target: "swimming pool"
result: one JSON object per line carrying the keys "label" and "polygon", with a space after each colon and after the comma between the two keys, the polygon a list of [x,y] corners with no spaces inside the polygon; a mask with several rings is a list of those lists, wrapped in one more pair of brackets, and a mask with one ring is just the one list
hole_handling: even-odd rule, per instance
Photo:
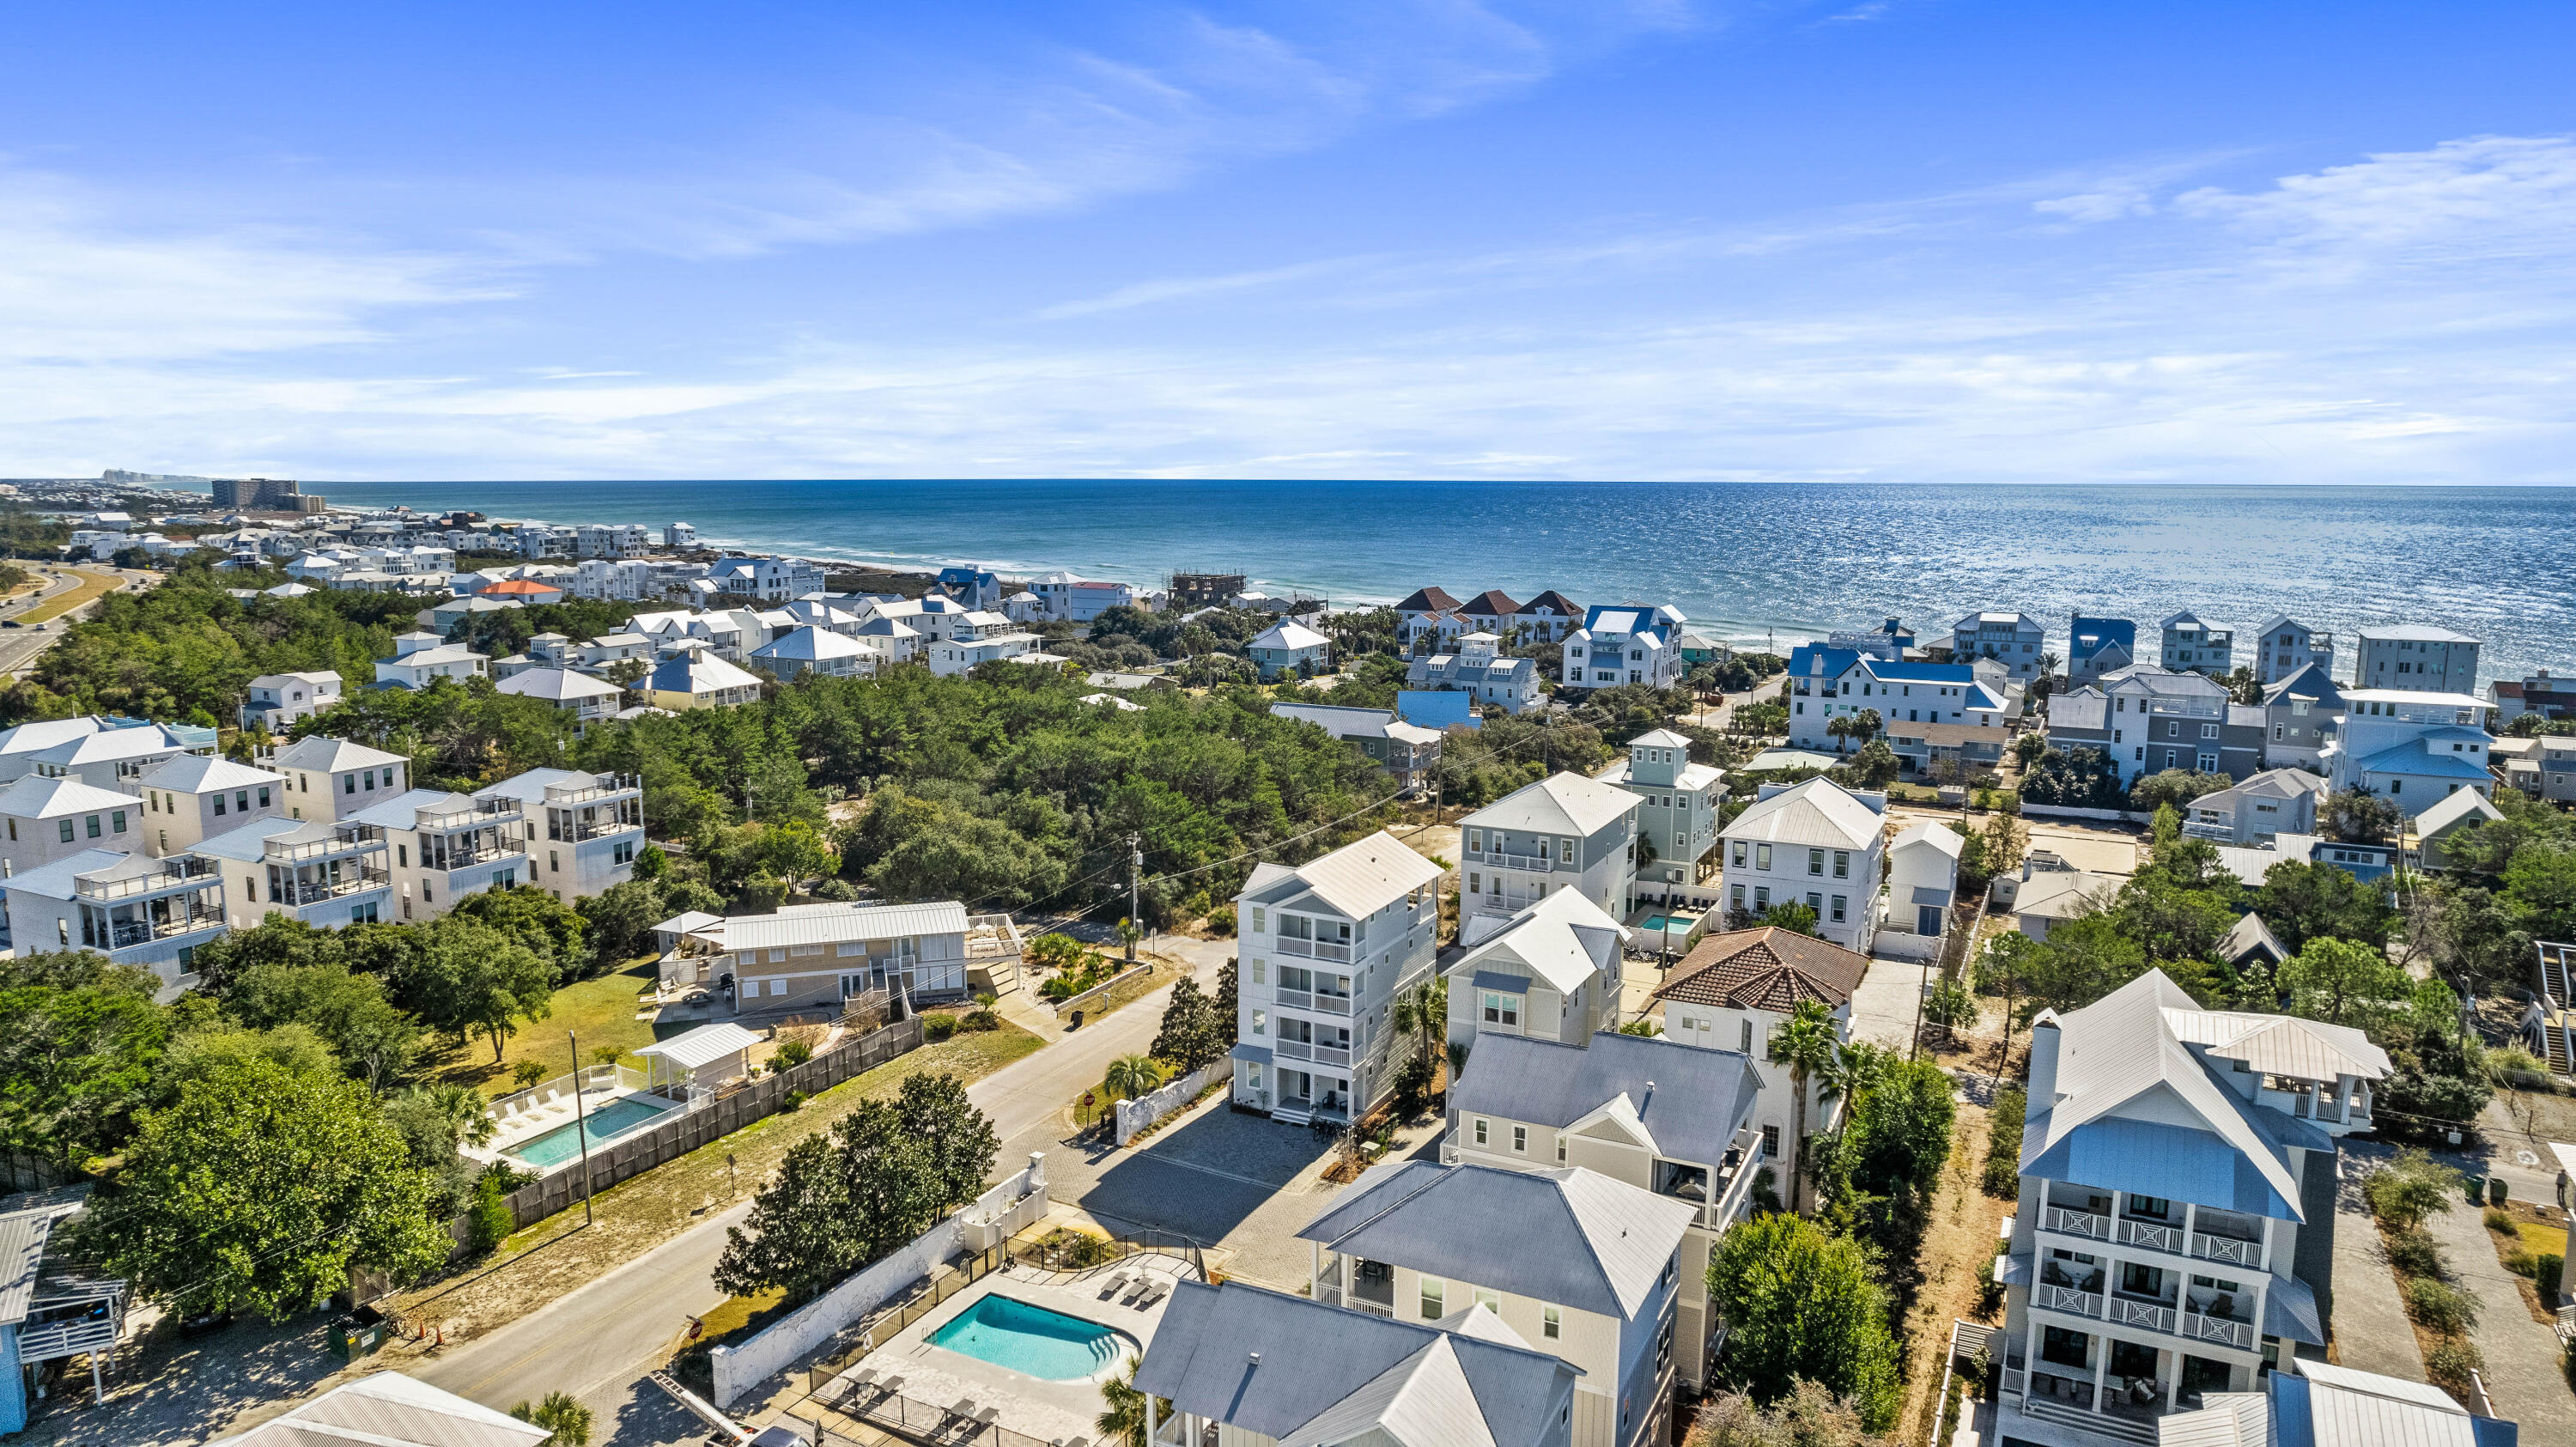
{"label": "swimming pool", "polygon": [[[609,1141],[662,1117],[667,1110],[627,1096],[590,1110],[582,1124],[594,1149]],[[568,1122],[537,1136],[502,1149],[503,1153],[535,1169],[548,1170],[579,1157],[582,1143],[574,1122]]]}
{"label": "swimming pool", "polygon": [[1063,1383],[1098,1378],[1115,1368],[1135,1344],[1134,1339],[1116,1329],[997,1294],[988,1294],[930,1336],[930,1344],[1032,1377]]}
{"label": "swimming pool", "polygon": [[1645,930],[1656,932],[1668,932],[1675,929],[1686,932],[1697,923],[1696,919],[1691,917],[1660,915],[1655,915],[1647,918],[1639,927]]}

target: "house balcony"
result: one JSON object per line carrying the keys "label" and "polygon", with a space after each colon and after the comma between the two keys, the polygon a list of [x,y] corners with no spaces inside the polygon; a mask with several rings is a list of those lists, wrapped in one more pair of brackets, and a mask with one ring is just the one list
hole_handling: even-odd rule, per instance
{"label": "house balcony", "polygon": [[1545,854],[1516,854],[1493,850],[1481,851],[1462,851],[1463,859],[1467,862],[1543,874],[1552,872],[1556,865],[1552,857]]}
{"label": "house balcony", "polygon": [[1352,1009],[1350,997],[1346,994],[1315,992],[1278,988],[1273,991],[1274,1001],[1279,1006],[1330,1015],[1350,1016]]}
{"label": "house balcony", "polygon": [[2036,1309],[2199,1343],[2215,1344],[2249,1352],[2259,1347],[2260,1333],[2252,1320],[2212,1314],[2200,1309],[2214,1303],[2184,1297],[2157,1299],[2101,1290],[2105,1278],[2099,1273],[2080,1280],[2062,1278],[2051,1280],[2048,1272],[2030,1288],[2030,1305]]}
{"label": "house balcony", "polygon": [[641,834],[644,826],[639,820],[630,820],[610,812],[603,817],[588,817],[590,811],[582,811],[582,817],[567,817],[564,812],[550,809],[548,815],[547,840],[558,842],[584,842],[629,833]]}
{"label": "house balcony", "polygon": [[500,862],[525,859],[528,853],[523,843],[477,843],[469,847],[452,848],[439,858],[424,858],[423,867],[435,871],[451,871]]}
{"label": "house balcony", "polygon": [[468,808],[418,814],[415,820],[415,829],[424,834],[443,834],[520,822],[524,816],[517,800],[497,798],[477,800]]}
{"label": "house balcony", "polygon": [[641,798],[640,775],[611,774],[600,776],[602,782],[589,786],[549,785],[543,791],[543,805],[553,808],[567,808],[602,805],[610,802]]}
{"label": "house balcony", "polygon": [[2042,1201],[2038,1225],[2042,1231],[2086,1241],[2259,1270],[2268,1269],[2268,1225],[2261,1217],[2206,1207],[2180,1206],[2162,1218],[2122,1210],[2113,1214]]}
{"label": "house balcony", "polygon": [[2194,820],[2185,822],[2182,826],[2182,833],[2186,837],[2228,844],[2234,843],[2236,835],[2233,825],[2227,822]]}
{"label": "house balcony", "polygon": [[1337,1254],[1326,1259],[1314,1281],[1314,1299],[1328,1305],[1342,1306],[1390,1318],[1394,1316],[1394,1287],[1392,1269],[1383,1265]]}
{"label": "house balcony", "polygon": [[290,883],[271,883],[271,900],[275,903],[298,907],[326,903],[354,895],[389,889],[391,884],[390,872],[382,869],[345,870],[338,880],[297,880]]}
{"label": "house balcony", "polygon": [[380,826],[345,823],[335,826],[335,837],[292,844],[272,839],[263,844],[263,858],[267,863],[288,866],[352,857],[372,852],[379,853],[386,851],[385,832]]}
{"label": "house balcony", "polygon": [[192,855],[181,855],[159,861],[159,869],[110,879],[76,875],[73,887],[78,898],[97,901],[136,900],[177,893],[214,883],[218,877],[217,865],[211,860]]}

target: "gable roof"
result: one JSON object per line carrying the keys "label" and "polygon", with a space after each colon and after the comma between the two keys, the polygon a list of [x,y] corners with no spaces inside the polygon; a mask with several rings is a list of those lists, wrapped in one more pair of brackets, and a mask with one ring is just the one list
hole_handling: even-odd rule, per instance
{"label": "gable roof", "polygon": [[955,900],[904,904],[837,903],[827,906],[789,907],[770,914],[731,916],[722,921],[722,947],[730,951],[858,940],[889,940],[909,936],[953,933],[962,935],[970,925],[964,904]]}
{"label": "gable roof", "polygon": [[275,769],[299,769],[328,773],[408,763],[404,757],[342,739],[315,735],[272,752],[268,763]]}
{"label": "gable roof", "polygon": [[534,1447],[548,1438],[549,1431],[459,1397],[395,1371],[383,1371],[347,1382],[243,1433],[218,1439],[207,1447],[383,1447]]}
{"label": "gable roof", "polygon": [[1138,1389],[1172,1401],[1176,1409],[1293,1447],[1372,1440],[1390,1447],[1519,1447],[1545,1440],[1582,1370],[1558,1358],[1480,1331],[1389,1319],[1235,1281],[1218,1284],[1177,1282],[1155,1338],[1135,1371]]}
{"label": "gable roof", "polygon": [[2446,830],[2471,822],[2501,819],[2504,815],[2490,801],[2473,789],[2462,788],[2449,794],[2424,810],[2417,816],[2414,827],[2419,838],[2430,838]]}
{"label": "gable roof", "polygon": [[496,688],[500,694],[531,697],[559,703],[621,696],[625,690],[599,678],[563,668],[541,667],[523,670],[497,683]]}
{"label": "gable roof", "polygon": [[1579,891],[1560,888],[1509,917],[1498,930],[1462,954],[1447,970],[1452,976],[1486,970],[1508,973],[1533,972],[1560,994],[1571,994],[1596,974],[1606,972],[1607,978],[1617,980],[1628,931]]}
{"label": "gable roof", "polygon": [[[1296,867],[1266,862],[1257,865],[1239,898],[1282,903],[1299,892],[1309,892],[1345,918],[1362,919],[1412,891],[1437,882],[1444,871],[1384,829]],[[1279,888],[1293,880],[1295,888]]]}
{"label": "gable roof", "polygon": [[2331,706],[2340,705],[2341,691],[2324,667],[2312,661],[2301,666],[2286,676],[2264,687],[2262,696],[2265,706],[2274,705],[2286,697],[2301,697],[2324,702]]}
{"label": "gable roof", "polygon": [[1531,1172],[1406,1159],[1374,1167],[1296,1235],[1332,1250],[1631,1320],[1653,1293],[1696,1214],[1690,1205],[1578,1167]]}
{"label": "gable roof", "polygon": [[141,798],[99,788],[72,777],[49,777],[31,774],[17,779],[0,792],[0,815],[39,819],[116,809],[143,810]]}
{"label": "gable roof", "polygon": [[1419,589],[1394,606],[1397,612],[1437,612],[1456,610],[1460,605],[1459,601],[1436,585]]}
{"label": "gable roof", "polygon": [[1918,845],[1927,845],[1954,861],[1963,855],[1966,838],[1943,822],[1935,820],[1924,820],[1900,832],[1890,844],[1891,853],[1906,850]]}
{"label": "gable roof", "polygon": [[2247,911],[2230,930],[2217,947],[2217,957],[2230,964],[2239,964],[2259,953],[2267,954],[2274,964],[2287,959],[2291,954],[2255,911]]}
{"label": "gable roof", "polygon": [[1326,636],[1293,620],[1282,620],[1251,640],[1247,646],[1299,650],[1325,646],[1329,641]]}
{"label": "gable roof", "polygon": [[1650,998],[1790,1014],[1801,1000],[1815,1000],[1834,1010],[1848,1003],[1868,969],[1868,957],[1821,939],[1772,926],[1707,935],[1674,968]]}
{"label": "gable roof", "polygon": [[1528,785],[1466,817],[1467,826],[1546,834],[1587,836],[1615,822],[1639,806],[1636,795],[1569,771],[1563,771]]}
{"label": "gable roof", "polygon": [[1817,777],[1755,801],[1722,831],[1721,838],[1865,850],[1875,842],[1881,832],[1882,817],[1829,778]]}
{"label": "gable roof", "polygon": [[159,762],[136,779],[139,786],[194,793],[285,783],[284,776],[215,755],[181,753]]}
{"label": "gable roof", "polygon": [[1626,1119],[1636,1121],[1660,1156],[1716,1167],[1755,1103],[1762,1083],[1751,1057],[1732,1050],[1709,1049],[1665,1037],[1641,1037],[1604,1030],[1582,1045],[1497,1033],[1480,1035],[1450,1099],[1453,1109],[1565,1130],[1614,1101],[1626,1101]]}

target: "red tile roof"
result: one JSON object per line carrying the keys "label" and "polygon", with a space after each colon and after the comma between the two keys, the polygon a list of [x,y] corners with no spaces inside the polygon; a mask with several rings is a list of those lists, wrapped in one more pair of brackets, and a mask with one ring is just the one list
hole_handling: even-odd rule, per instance
{"label": "red tile roof", "polygon": [[1826,941],[1772,926],[1705,936],[1656,990],[1653,998],[1788,1013],[1802,1000],[1814,999],[1834,1009],[1848,1002],[1869,966],[1868,957]]}
{"label": "red tile roof", "polygon": [[1420,589],[1395,606],[1398,612],[1431,612],[1453,610],[1461,606],[1456,599],[1436,585]]}
{"label": "red tile roof", "polygon": [[1461,607],[1460,612],[1476,616],[1507,619],[1520,612],[1520,606],[1500,590],[1489,589]]}

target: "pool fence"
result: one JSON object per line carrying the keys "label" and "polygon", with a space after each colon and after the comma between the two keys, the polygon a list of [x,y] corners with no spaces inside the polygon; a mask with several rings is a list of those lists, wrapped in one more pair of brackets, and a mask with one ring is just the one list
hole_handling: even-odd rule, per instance
{"label": "pool fence", "polygon": [[[900,1316],[924,1296],[939,1300],[999,1266],[1007,1256],[1002,1246],[1013,1236],[1044,1217],[1049,1208],[1043,1153],[1031,1152],[1027,1165],[911,1242],[859,1271],[811,1302],[737,1345],[717,1345],[709,1353],[714,1403],[725,1409],[758,1384],[849,1334],[838,1355],[853,1360],[902,1328],[885,1326],[888,1316]],[[962,1255],[969,1259],[961,1268],[942,1270],[944,1263]]]}
{"label": "pool fence", "polygon": [[[765,1074],[730,1093],[692,1102],[648,1126],[590,1147],[586,1169],[578,1154],[539,1180],[503,1196],[517,1231],[579,1203],[587,1196],[605,1190],[778,1112],[789,1093],[811,1096],[920,1046],[925,1036],[917,1015],[877,1030],[781,1071]],[[461,1254],[472,1238],[468,1216],[461,1215],[447,1224]],[[584,1071],[634,1072],[625,1066],[594,1066]]]}

